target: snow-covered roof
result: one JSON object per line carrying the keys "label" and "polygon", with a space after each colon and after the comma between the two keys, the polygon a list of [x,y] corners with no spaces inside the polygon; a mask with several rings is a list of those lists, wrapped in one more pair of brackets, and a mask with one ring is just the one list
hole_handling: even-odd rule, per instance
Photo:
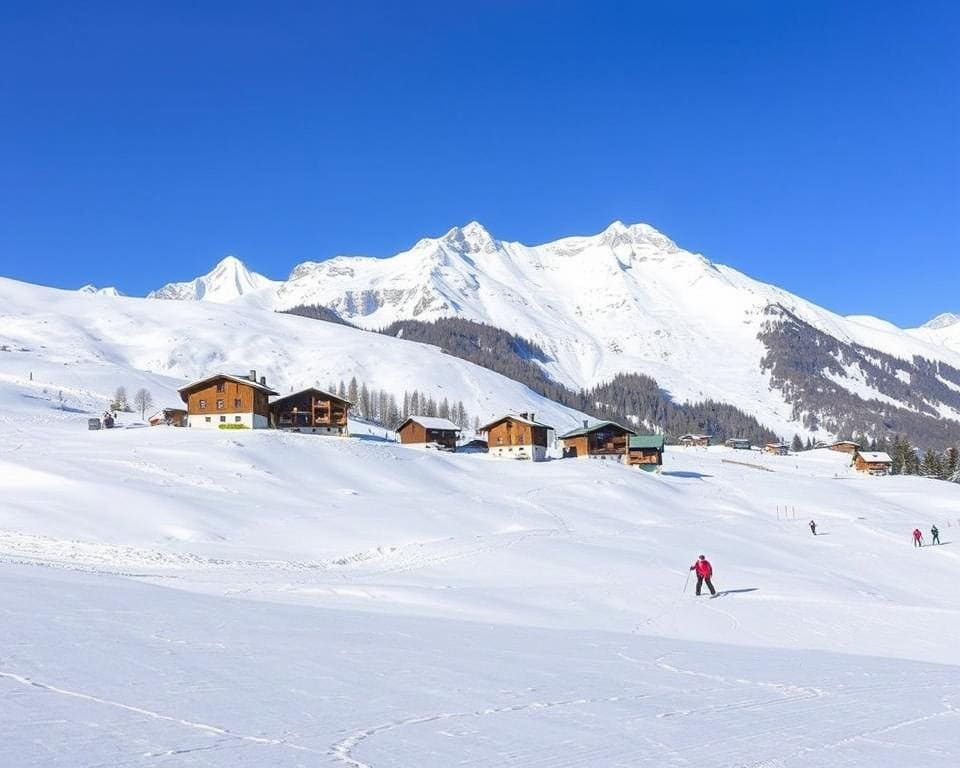
{"label": "snow-covered roof", "polygon": [[530,418],[523,414],[506,414],[497,418],[480,428],[481,432],[487,431],[492,427],[507,419],[511,420],[532,426],[548,429],[553,429],[553,427]]}
{"label": "snow-covered roof", "polygon": [[274,405],[287,399],[299,396],[308,393],[313,392],[329,399],[340,401],[352,406],[354,403],[334,393],[315,387],[309,387],[283,396],[273,401]]}
{"label": "snow-covered roof", "polygon": [[559,436],[560,439],[568,439],[589,434],[590,433],[606,427],[614,427],[632,435],[636,434],[634,430],[625,427],[615,422],[609,421],[599,421],[578,428]]}
{"label": "snow-covered roof", "polygon": [[879,452],[859,451],[858,454],[866,463],[892,463],[891,457],[885,452]]}
{"label": "snow-covered roof", "polygon": [[269,395],[277,395],[278,393],[265,385],[244,376],[237,376],[228,374],[218,373],[190,383],[178,389],[182,397],[184,392],[200,387],[219,379],[224,379],[249,386],[256,389],[264,392]]}
{"label": "snow-covered roof", "polygon": [[427,429],[435,430],[458,431],[462,431],[461,428],[448,419],[439,417],[417,416],[411,416],[403,422],[398,429],[402,429],[408,422],[413,422]]}
{"label": "snow-covered roof", "polygon": [[707,440],[711,439],[712,435],[700,434],[687,434],[679,436],[678,440]]}

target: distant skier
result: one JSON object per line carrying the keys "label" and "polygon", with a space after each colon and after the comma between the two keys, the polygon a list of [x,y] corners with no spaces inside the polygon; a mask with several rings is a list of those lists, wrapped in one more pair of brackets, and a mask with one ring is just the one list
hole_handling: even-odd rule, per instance
{"label": "distant skier", "polygon": [[939,531],[936,525],[934,524],[931,529],[932,543],[934,545],[940,545],[939,535]]}
{"label": "distant skier", "polygon": [[913,532],[914,547],[922,547],[923,543],[922,538],[922,533],[918,527]]}
{"label": "distant skier", "polygon": [[809,523],[810,530],[811,530],[813,535],[816,536],[816,524],[814,520],[811,520]]}
{"label": "distant skier", "polygon": [[696,595],[700,596],[703,583],[706,582],[712,596],[717,594],[711,580],[713,573],[712,567],[709,561],[701,554],[696,562],[689,569],[697,574]]}

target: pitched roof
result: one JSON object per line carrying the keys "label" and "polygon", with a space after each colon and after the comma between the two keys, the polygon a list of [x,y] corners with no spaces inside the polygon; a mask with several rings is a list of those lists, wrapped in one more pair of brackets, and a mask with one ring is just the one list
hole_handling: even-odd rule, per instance
{"label": "pitched roof", "polygon": [[585,427],[581,427],[567,433],[559,436],[560,439],[567,439],[586,435],[603,428],[612,426],[632,435],[636,434],[633,430],[611,421],[601,421],[590,424]]}
{"label": "pitched roof", "polygon": [[411,422],[416,423],[427,429],[435,430],[456,431],[462,431],[462,429],[448,419],[438,417],[418,416],[409,416],[397,429],[398,431]]}
{"label": "pitched roof", "polygon": [[713,437],[711,435],[701,434],[685,434],[678,437],[678,440],[692,439],[693,440],[710,439]]}
{"label": "pitched roof", "polygon": [[855,441],[849,440],[839,440],[829,444],[830,446],[834,446],[847,445],[854,446],[860,449],[861,445]]}
{"label": "pitched roof", "polygon": [[490,428],[508,419],[529,425],[553,430],[552,426],[536,421],[519,414],[506,414],[490,422],[486,425],[481,427],[479,431],[489,431]]}
{"label": "pitched roof", "polygon": [[270,395],[277,395],[278,393],[268,387],[246,377],[220,373],[189,383],[178,389],[182,399],[185,392],[204,386],[219,379],[225,379],[237,383],[246,385]]}
{"label": "pitched roof", "polygon": [[872,463],[892,463],[891,457],[885,452],[872,452],[858,451],[857,455],[861,457],[865,462]]}
{"label": "pitched roof", "polygon": [[317,393],[326,398],[345,403],[351,406],[355,404],[336,394],[314,387],[308,387],[301,390],[279,397],[270,404],[275,405],[288,399],[300,396],[306,393],[313,392]]}
{"label": "pitched roof", "polygon": [[634,435],[629,438],[629,449],[651,449],[664,450],[665,439],[663,435]]}

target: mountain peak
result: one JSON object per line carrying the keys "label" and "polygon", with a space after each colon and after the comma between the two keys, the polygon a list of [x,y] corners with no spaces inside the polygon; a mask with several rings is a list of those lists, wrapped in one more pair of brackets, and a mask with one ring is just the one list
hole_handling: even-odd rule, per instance
{"label": "mountain peak", "polygon": [[934,318],[923,325],[922,327],[936,330],[945,328],[960,324],[960,314],[949,312],[938,314],[935,318]]}
{"label": "mountain peak", "polygon": [[168,284],[157,290],[149,293],[147,297],[152,298],[176,300],[202,300],[223,303],[229,302],[243,295],[274,285],[274,281],[252,271],[236,256],[228,255],[223,258],[206,274],[189,281]]}
{"label": "mountain peak", "polygon": [[442,241],[468,252],[490,251],[496,249],[500,242],[491,235],[483,225],[476,221],[472,221],[461,227],[453,227],[443,236]]}
{"label": "mountain peak", "polygon": [[116,288],[112,286],[102,288],[98,288],[91,284],[87,284],[76,290],[80,293],[99,295],[113,296],[115,297],[125,295]]}

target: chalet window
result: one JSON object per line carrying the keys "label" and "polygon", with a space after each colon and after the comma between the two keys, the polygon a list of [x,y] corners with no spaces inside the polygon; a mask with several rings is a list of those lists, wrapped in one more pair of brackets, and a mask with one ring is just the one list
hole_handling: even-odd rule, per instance
{"label": "chalet window", "polygon": [[217,393],[223,393],[225,390],[225,384],[224,382],[221,382],[217,383],[216,388]]}
{"label": "chalet window", "polygon": [[205,418],[205,422],[207,423],[211,422],[211,418],[210,416],[206,416]]}
{"label": "chalet window", "polygon": [[239,416],[235,416],[235,422],[237,423],[241,422],[242,418],[242,417],[238,415]]}
{"label": "chalet window", "polygon": [[216,406],[218,410],[222,410],[224,407],[224,400],[219,398],[216,402]]}
{"label": "chalet window", "polygon": [[234,408],[240,408],[242,405],[242,400],[239,398],[235,398],[234,401]]}
{"label": "chalet window", "polygon": [[199,402],[199,408],[202,409],[206,409],[207,405],[207,401],[204,399],[200,399]]}
{"label": "chalet window", "polygon": [[221,423],[226,422],[226,416],[222,415],[219,418],[219,419]]}

